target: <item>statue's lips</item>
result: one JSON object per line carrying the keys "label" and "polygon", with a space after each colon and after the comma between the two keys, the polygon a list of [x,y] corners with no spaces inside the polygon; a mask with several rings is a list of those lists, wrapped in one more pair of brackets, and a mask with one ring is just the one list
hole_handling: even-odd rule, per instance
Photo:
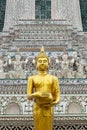
{"label": "statue's lips", "polygon": [[42,64],[41,66],[40,64],[40,67],[44,67],[46,66]]}

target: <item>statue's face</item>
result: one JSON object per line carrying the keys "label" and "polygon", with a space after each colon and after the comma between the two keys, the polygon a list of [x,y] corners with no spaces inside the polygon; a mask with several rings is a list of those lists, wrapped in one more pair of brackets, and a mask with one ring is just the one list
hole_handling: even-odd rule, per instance
{"label": "statue's face", "polygon": [[49,66],[48,59],[46,58],[39,58],[37,61],[37,69],[41,71],[43,71],[47,70]]}

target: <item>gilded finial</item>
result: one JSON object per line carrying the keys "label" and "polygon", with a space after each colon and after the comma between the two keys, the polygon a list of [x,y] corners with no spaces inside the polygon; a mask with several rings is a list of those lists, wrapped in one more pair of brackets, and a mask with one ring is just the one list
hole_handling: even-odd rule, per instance
{"label": "gilded finial", "polygon": [[44,47],[42,45],[41,52],[42,53],[44,53]]}

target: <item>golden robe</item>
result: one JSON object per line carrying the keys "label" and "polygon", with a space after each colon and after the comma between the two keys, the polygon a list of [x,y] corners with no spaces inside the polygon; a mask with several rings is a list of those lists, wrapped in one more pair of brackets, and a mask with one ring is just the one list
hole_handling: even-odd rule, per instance
{"label": "golden robe", "polygon": [[[28,96],[35,92],[42,92],[51,93],[53,98],[53,101],[56,101],[59,97],[60,99],[60,94],[59,83],[57,77],[47,74],[45,75],[36,75],[29,77],[28,81],[27,94]],[[37,99],[35,99],[33,111],[34,120],[34,124],[35,130],[52,130],[53,124],[53,114],[54,116],[53,106],[44,106],[42,101],[40,105],[37,101]]]}

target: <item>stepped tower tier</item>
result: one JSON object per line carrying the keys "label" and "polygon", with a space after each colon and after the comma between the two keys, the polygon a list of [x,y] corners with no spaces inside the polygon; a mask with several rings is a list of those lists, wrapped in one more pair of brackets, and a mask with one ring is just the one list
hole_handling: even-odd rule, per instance
{"label": "stepped tower tier", "polygon": [[[32,0],[34,1],[30,0],[7,0],[6,5],[5,19],[4,28],[4,29],[2,30],[7,31],[15,25],[17,25],[17,24],[20,19],[25,20],[29,20],[41,18],[42,19],[50,19],[55,20],[53,19],[60,20],[65,20],[75,28],[77,28],[77,30],[82,31],[82,24],[80,10],[80,5],[79,0],[44,0],[46,1],[40,0]],[[44,17],[44,14],[48,16],[46,17]],[[37,17],[36,16],[37,12],[38,13]],[[38,16],[39,15],[41,15],[41,17]],[[44,12],[45,10],[45,14]],[[43,5],[45,6],[42,6]]]}

